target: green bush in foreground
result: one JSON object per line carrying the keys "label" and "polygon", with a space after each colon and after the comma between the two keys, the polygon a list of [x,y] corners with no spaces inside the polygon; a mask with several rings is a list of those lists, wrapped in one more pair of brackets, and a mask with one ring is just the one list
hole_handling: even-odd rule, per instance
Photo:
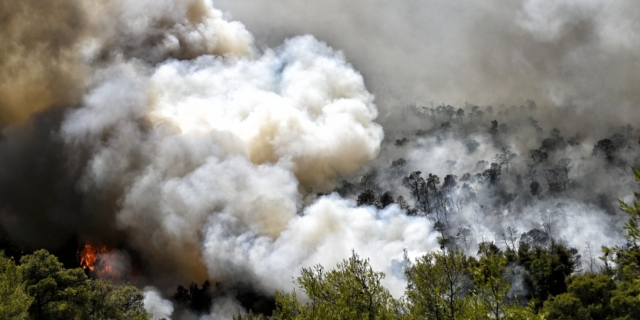
{"label": "green bush in foreground", "polygon": [[31,254],[23,256],[20,260],[20,264],[16,265],[13,259],[6,257],[0,250],[0,315],[0,319],[86,319],[90,320],[107,319],[150,319],[143,306],[144,296],[140,290],[130,285],[115,285],[109,282],[99,280],[89,279],[81,268],[65,269],[55,256],[44,250],[39,250]]}

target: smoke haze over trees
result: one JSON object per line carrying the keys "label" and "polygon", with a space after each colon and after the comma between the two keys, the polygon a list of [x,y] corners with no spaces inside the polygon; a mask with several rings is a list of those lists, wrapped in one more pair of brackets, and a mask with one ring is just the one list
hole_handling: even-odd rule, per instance
{"label": "smoke haze over trees", "polygon": [[[557,254],[576,258],[554,285],[527,284],[527,299],[537,299],[536,313],[548,297],[566,293],[552,290],[580,282],[564,282],[569,274],[615,268],[600,260],[602,246],[622,246],[629,241],[622,230],[629,217],[618,209],[618,198],[631,203],[637,185],[629,172],[640,166],[639,137],[640,35],[636,21],[640,8],[635,2],[522,0],[507,3],[467,1],[294,1],[224,0],[108,1],[65,0],[54,4],[9,0],[0,4],[0,118],[0,243],[8,255],[17,257],[44,247],[57,255],[67,267],[81,266],[93,277],[134,283],[145,291],[145,307],[155,318],[206,315],[229,319],[240,310],[268,311],[275,306],[274,291],[289,293],[297,286],[290,278],[313,274],[313,265],[334,266],[355,252],[386,277],[369,274],[385,288],[384,301],[402,296],[412,275],[406,263],[436,252],[455,252],[499,269],[514,261],[537,282],[526,255]],[[480,287],[501,277],[471,278]],[[482,243],[493,246],[495,262]],[[364,261],[353,257],[340,267]],[[557,305],[580,298],[565,296]],[[289,306],[300,307],[292,295]]]}

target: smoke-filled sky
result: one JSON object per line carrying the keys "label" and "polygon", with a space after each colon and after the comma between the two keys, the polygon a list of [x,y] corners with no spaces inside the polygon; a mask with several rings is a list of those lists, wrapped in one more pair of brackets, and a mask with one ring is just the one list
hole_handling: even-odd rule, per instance
{"label": "smoke-filled sky", "polygon": [[[145,304],[155,317],[170,316],[173,308],[166,299],[177,284],[206,280],[247,283],[262,294],[292,289],[291,279],[303,268],[319,263],[331,267],[355,250],[387,274],[386,283],[394,295],[401,295],[405,285],[398,263],[405,249],[411,258],[439,248],[433,219],[408,215],[399,205],[358,207],[350,196],[331,192],[345,180],[358,181],[364,172],[381,171],[375,184],[412,199],[398,178],[383,172],[395,158],[406,157],[408,169],[445,175],[473,171],[478,160],[490,161],[506,145],[512,145],[521,162],[514,162],[512,172],[525,171],[528,150],[536,148],[555,126],[567,137],[582,131],[581,142],[550,160],[570,157],[588,179],[598,178],[591,191],[614,199],[630,193],[628,180],[618,183],[589,160],[594,143],[606,137],[610,126],[638,122],[640,98],[640,39],[637,18],[640,6],[633,1],[458,1],[412,0],[400,1],[192,0],[132,1],[69,0],[52,2],[11,0],[0,2],[0,120],[4,126],[0,150],[0,223],[14,242],[33,248],[47,246],[54,250],[72,239],[109,245],[124,272],[136,265],[139,284],[148,286]],[[539,105],[535,115],[543,129],[521,126],[505,139],[488,135],[489,119],[470,127],[454,124],[453,133],[436,133],[439,122],[424,115],[424,109],[445,103],[463,107],[497,105],[522,105],[531,98]],[[557,235],[575,246],[595,237],[598,245],[621,238],[610,231],[621,221],[601,206],[596,208],[586,201],[592,194],[581,189],[563,199],[564,227]],[[472,230],[478,241],[501,231],[508,223],[476,219]],[[535,212],[551,212],[557,199],[550,197],[534,206],[522,199],[515,202]],[[226,318],[239,307],[234,301],[214,304],[211,314]],[[392,145],[392,140],[419,130],[426,132],[400,149]],[[453,224],[460,227],[473,220],[477,212],[470,205]],[[478,183],[477,190],[489,199],[504,198],[504,194]],[[537,227],[538,218],[520,219],[519,231]],[[503,182],[503,189],[516,190],[515,173]],[[566,222],[579,218],[582,211],[590,213],[571,229]],[[453,158],[458,161],[445,169],[442,164]],[[598,229],[599,219],[610,219]],[[518,119],[500,116],[519,125]]]}
{"label": "smoke-filled sky", "polygon": [[580,115],[596,112],[603,118],[615,121],[636,115],[635,109],[640,101],[640,56],[640,26],[636,18],[640,13],[640,6],[634,1],[571,0],[467,1],[428,0],[318,1],[279,0],[275,1],[250,0],[240,1],[220,0],[216,5],[244,23],[255,36],[258,44],[273,45],[292,35],[309,33],[343,51],[349,60],[361,72],[378,100],[383,115],[405,102],[461,105],[466,101],[480,105],[521,104],[527,99],[534,99],[539,104],[565,107],[576,106]]}

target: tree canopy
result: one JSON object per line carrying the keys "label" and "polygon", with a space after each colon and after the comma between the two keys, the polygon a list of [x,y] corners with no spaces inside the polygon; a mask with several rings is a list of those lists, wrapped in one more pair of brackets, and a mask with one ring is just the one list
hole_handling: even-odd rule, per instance
{"label": "tree canopy", "polygon": [[87,319],[91,320],[114,319],[150,319],[143,305],[144,296],[140,290],[131,285],[118,285],[105,281],[93,279],[89,279],[81,268],[66,269],[56,257],[45,250],[38,250],[21,258],[18,265],[10,258],[5,257],[0,251],[0,319]]}

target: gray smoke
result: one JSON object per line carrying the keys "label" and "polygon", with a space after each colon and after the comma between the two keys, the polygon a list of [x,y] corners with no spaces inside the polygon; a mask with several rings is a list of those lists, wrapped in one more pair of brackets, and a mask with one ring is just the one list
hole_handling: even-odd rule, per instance
{"label": "gray smoke", "polygon": [[[233,1],[219,0],[217,5],[245,23],[260,44],[270,45],[294,34],[309,33],[342,50],[363,75],[370,89],[374,92],[381,115],[378,121],[385,127],[385,142],[376,161],[350,181],[356,184],[363,173],[377,172],[375,183],[380,192],[393,189],[395,195],[410,198],[398,175],[388,170],[391,162],[400,158],[407,160],[404,175],[417,170],[438,175],[441,180],[448,174],[477,173],[476,164],[481,159],[491,163],[504,146],[511,146],[517,157],[511,164],[510,175],[502,167],[501,190],[517,194],[517,174],[526,181],[523,186],[528,191],[530,182],[524,176],[531,164],[529,150],[538,149],[552,128],[559,128],[565,141],[573,137],[580,143],[551,154],[547,165],[537,167],[536,179],[547,189],[542,171],[552,169],[561,158],[571,158],[573,193],[545,198],[535,202],[520,196],[513,201],[516,214],[507,212],[504,195],[483,184],[471,184],[478,199],[487,198],[491,200],[464,207],[452,223],[453,237],[457,228],[473,229],[474,241],[499,241],[510,226],[520,233],[529,230],[550,228],[555,237],[580,250],[589,242],[592,249],[622,241],[619,225],[627,219],[616,211],[616,198],[628,197],[635,186],[629,179],[629,167],[638,163],[635,150],[626,155],[626,166],[604,171],[607,165],[592,156],[593,147],[599,140],[612,137],[611,127],[637,123],[640,98],[636,89],[640,81],[638,59],[640,44],[638,25],[634,21],[640,7],[634,1],[563,1],[525,0],[512,2],[442,1],[324,1],[320,2],[278,1]],[[434,109],[444,103],[466,110],[465,124],[455,117],[432,115],[425,108]],[[495,119],[510,129],[497,140],[489,133],[490,121]],[[471,109],[477,104],[486,114],[480,119],[470,120]],[[522,111],[527,99],[535,99],[538,107],[536,112]],[[478,219],[478,212],[488,210],[500,216],[483,221]],[[525,119],[532,115],[542,127],[541,134]],[[450,122],[454,127],[448,133],[438,130],[442,122]],[[637,139],[637,129],[626,136],[630,147]],[[405,146],[393,145],[396,139],[409,138]],[[478,144],[472,152],[468,146],[470,140]],[[491,114],[483,107],[490,105],[496,110]]]}
{"label": "gray smoke", "polygon": [[[410,103],[463,105],[467,101],[480,105],[521,104],[528,99],[535,99],[540,106],[560,107],[562,115],[581,119],[567,124],[574,128],[592,128],[638,119],[636,109],[640,99],[637,88],[640,83],[640,67],[637,62],[640,46],[639,27],[635,21],[640,9],[635,1],[573,1],[525,0],[501,2],[426,0],[390,1],[385,0],[363,1],[305,1],[287,0],[271,1],[249,0],[237,1],[217,0],[216,5],[245,23],[260,44],[273,45],[294,34],[309,33],[344,51],[349,60],[362,72],[369,87],[376,95],[381,112],[381,122],[387,130],[398,127],[386,119],[387,115],[397,116],[400,107]],[[539,120],[556,127],[563,124],[556,116]]]}
{"label": "gray smoke", "polygon": [[[120,274],[139,267],[138,284],[147,285],[145,305],[155,318],[170,317],[174,306],[166,299],[178,285],[205,280],[247,283],[264,295],[294,288],[291,279],[304,267],[320,264],[330,268],[354,251],[370,259],[373,268],[387,272],[385,285],[398,297],[404,290],[404,277],[398,263],[405,249],[411,259],[439,248],[437,226],[446,220],[448,235],[463,234],[456,240],[472,255],[481,240],[507,245],[506,229],[519,234],[536,228],[579,249],[621,242],[620,224],[625,218],[609,208],[616,198],[629,195],[633,187],[626,170],[638,162],[632,147],[619,155],[625,164],[610,165],[592,156],[594,143],[615,133],[607,127],[637,121],[640,40],[633,19],[639,8],[630,1],[518,1],[509,3],[430,1],[218,1],[194,0],[133,1],[64,1],[45,10],[33,1],[0,3],[0,41],[11,44],[0,51],[0,119],[9,124],[0,143],[0,223],[14,242],[33,247],[58,248],[71,239],[103,242],[118,248],[102,257],[116,265]],[[357,192],[331,193],[346,180],[356,183],[366,173],[375,173],[371,187],[378,193],[388,190],[414,204],[402,178],[415,170],[440,175],[482,172],[507,145],[517,156],[495,187],[476,179],[450,193],[450,216],[411,216],[395,203],[382,209],[356,205]],[[544,195],[529,197],[516,177],[530,171],[529,150],[538,149],[553,127],[559,127],[565,141],[576,140],[549,156],[547,163],[535,165]],[[542,174],[564,157],[572,159],[570,190],[561,195],[551,194]],[[227,297],[214,301],[211,317],[229,318],[240,304]],[[465,110],[467,116],[461,119],[429,111],[444,102]],[[496,105],[494,113],[470,118],[475,105]],[[509,126],[499,136],[488,131],[493,118]],[[47,19],[38,25],[25,18],[25,11]],[[391,160],[406,159],[404,168],[389,170]],[[518,107],[536,98],[538,110]],[[637,130],[626,131],[625,141],[636,141]],[[537,129],[528,116],[537,118],[541,127]],[[469,189],[477,196],[466,201]]]}

